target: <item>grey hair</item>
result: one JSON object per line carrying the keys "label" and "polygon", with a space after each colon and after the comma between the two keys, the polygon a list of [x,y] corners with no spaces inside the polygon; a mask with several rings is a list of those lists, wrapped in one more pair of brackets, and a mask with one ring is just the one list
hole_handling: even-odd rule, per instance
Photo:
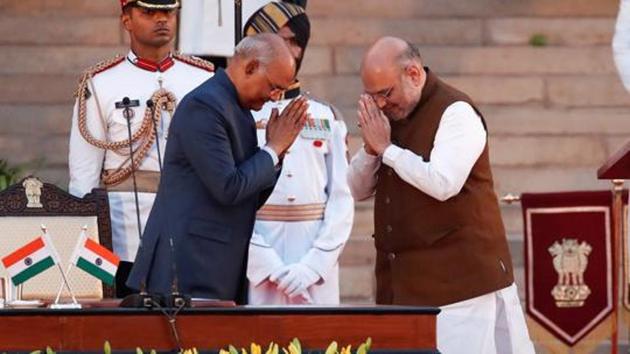
{"label": "grey hair", "polygon": [[278,50],[277,46],[273,45],[271,38],[269,36],[270,34],[265,33],[244,37],[235,48],[234,57],[249,58],[255,58],[264,66],[268,65],[278,54]]}
{"label": "grey hair", "polygon": [[403,68],[408,65],[410,61],[414,61],[418,63],[422,63],[422,59],[419,50],[415,45],[408,41],[405,41],[408,47],[400,53],[396,58],[396,62]]}

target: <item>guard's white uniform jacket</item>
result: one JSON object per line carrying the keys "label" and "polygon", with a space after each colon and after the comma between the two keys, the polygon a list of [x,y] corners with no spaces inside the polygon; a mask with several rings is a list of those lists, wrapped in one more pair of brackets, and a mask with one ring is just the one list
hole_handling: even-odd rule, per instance
{"label": "guard's white uniform jacket", "polygon": [[[126,97],[132,100],[138,100],[139,106],[132,108],[134,113],[131,122],[132,133],[136,132],[140,126],[145,112],[147,100],[161,87],[174,94],[178,102],[190,91],[212,76],[212,72],[174,58],[174,64],[163,71],[152,71],[141,68],[135,64],[137,59],[131,51],[124,60],[94,76],[88,88],[91,94],[86,102],[87,118],[87,125],[92,136],[99,140],[120,141],[128,138],[127,121],[123,115],[123,109],[116,108],[116,102],[120,102]],[[128,158],[109,150],[104,150],[88,143],[81,134],[78,127],[78,104],[74,105],[69,150],[70,193],[81,198],[99,185],[102,171],[116,169]],[[132,192],[108,192],[112,227],[113,251],[124,261],[133,262],[139,245],[139,237],[134,196]],[[155,193],[138,193],[141,224],[143,230],[155,197]],[[140,166],[139,171],[160,171],[156,144],[155,143]],[[168,126],[171,118],[169,113],[164,111],[158,129],[161,156],[163,157],[167,139]]]}
{"label": "guard's white uniform jacket", "polygon": [[[339,304],[339,278],[338,259],[351,231],[354,212],[354,202],[345,176],[348,168],[346,139],[347,129],[343,120],[337,120],[330,106],[311,99],[308,112],[314,120],[304,129],[285,155],[281,175],[272,194],[258,213],[253,235],[250,244],[248,270],[250,304],[280,304],[303,303],[304,299],[300,296],[290,299],[268,279],[269,275],[280,266],[301,262],[315,271],[322,279],[307,290],[314,304]],[[277,107],[281,112],[291,100],[287,99],[276,102],[268,102],[259,112],[252,112],[257,123],[259,146],[265,146],[265,137],[264,123],[270,116],[272,108]],[[306,221],[271,221],[263,215],[273,218],[286,219],[317,215],[323,209],[323,219]]]}

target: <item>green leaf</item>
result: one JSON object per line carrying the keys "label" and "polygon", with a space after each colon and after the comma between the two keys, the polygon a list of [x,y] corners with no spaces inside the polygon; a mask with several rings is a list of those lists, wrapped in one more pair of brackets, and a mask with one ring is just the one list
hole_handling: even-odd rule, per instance
{"label": "green leaf", "polygon": [[548,39],[546,35],[541,33],[538,33],[534,34],[530,37],[529,44],[534,47],[543,47],[548,45]]}
{"label": "green leaf", "polygon": [[229,349],[230,354],[239,354],[239,352],[232,344],[231,346],[230,344]]}
{"label": "green leaf", "polygon": [[51,347],[47,346],[46,349],[46,354],[55,354],[55,350],[54,352]]}

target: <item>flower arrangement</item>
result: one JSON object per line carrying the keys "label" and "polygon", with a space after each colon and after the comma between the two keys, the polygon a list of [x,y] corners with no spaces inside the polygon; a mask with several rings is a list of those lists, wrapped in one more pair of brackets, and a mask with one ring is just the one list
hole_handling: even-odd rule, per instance
{"label": "flower arrangement", "polygon": [[[242,347],[240,351],[235,347],[231,345],[226,349],[220,349],[219,354],[307,354],[308,352],[303,353],[300,341],[295,337],[286,348],[281,348],[277,343],[271,342],[267,350],[263,353],[261,346],[255,343],[251,343],[249,352]],[[337,342],[333,341],[327,348],[324,353],[327,354],[353,354],[351,344],[340,348]],[[354,354],[368,354],[371,346],[371,338],[367,338],[367,340],[358,347]],[[30,352],[30,354],[55,354],[57,353],[48,346],[45,351],[38,350]],[[183,354],[200,354],[195,347],[190,349],[183,349],[178,353]],[[106,341],[103,347],[104,354],[112,354],[112,349],[110,343]],[[140,348],[136,348],[136,354],[144,354],[144,351]],[[149,354],[156,354],[156,350],[151,350]]]}
{"label": "flower arrangement", "polygon": [[[237,348],[231,345],[226,349],[221,349],[218,354],[303,354],[300,341],[295,337],[288,345],[286,348],[281,348],[277,343],[271,342],[266,351],[263,352],[261,346],[255,343],[251,343],[249,353],[244,347],[239,351]],[[332,341],[325,351],[325,354],[352,354],[351,344],[344,347],[340,347],[336,341]],[[371,344],[371,338],[368,338],[364,343],[360,344],[354,354],[368,354]],[[194,352],[189,353],[194,354]]]}

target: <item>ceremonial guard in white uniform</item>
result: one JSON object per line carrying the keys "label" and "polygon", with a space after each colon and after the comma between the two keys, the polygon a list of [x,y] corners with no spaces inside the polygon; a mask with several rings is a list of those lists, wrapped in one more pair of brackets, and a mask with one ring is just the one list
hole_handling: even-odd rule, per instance
{"label": "ceremonial guard in white uniform", "polygon": [[[258,211],[253,236],[250,243],[248,270],[250,304],[339,304],[339,274],[338,259],[351,232],[354,210],[354,204],[346,179],[348,165],[346,140],[347,128],[337,111],[331,105],[309,98],[309,119],[304,129],[284,157],[281,175],[273,192],[263,207]],[[285,3],[270,3],[256,12],[245,25],[245,34],[250,35],[260,32],[273,32],[283,36],[300,63],[310,33],[308,19],[301,6]],[[256,121],[260,147],[265,145],[265,125],[273,108],[283,110],[293,98],[301,94],[298,82],[285,93],[285,98],[277,102],[268,102],[260,111],[252,113]]]}
{"label": "ceremonial guard in white uniform", "polygon": [[[80,81],[73,113],[69,151],[70,193],[81,197],[97,186],[108,190],[114,251],[122,260],[119,272],[124,271],[123,280],[117,273],[117,296],[125,296],[128,290],[122,286],[137,252],[141,232],[151,210],[159,183],[162,157],[168,137],[168,126],[177,104],[187,93],[213,75],[212,64],[197,58],[175,54],[167,50],[163,59],[157,63],[134,54],[134,34],[129,30],[132,40],[131,51],[127,54],[99,64],[87,70]],[[146,16],[155,19],[156,27],[180,7],[177,0],[130,1],[120,0],[124,11],[139,11],[132,16]],[[133,157],[129,149],[129,125],[133,143]],[[134,189],[137,193],[138,201],[137,210]],[[171,47],[172,39],[167,45]]]}

